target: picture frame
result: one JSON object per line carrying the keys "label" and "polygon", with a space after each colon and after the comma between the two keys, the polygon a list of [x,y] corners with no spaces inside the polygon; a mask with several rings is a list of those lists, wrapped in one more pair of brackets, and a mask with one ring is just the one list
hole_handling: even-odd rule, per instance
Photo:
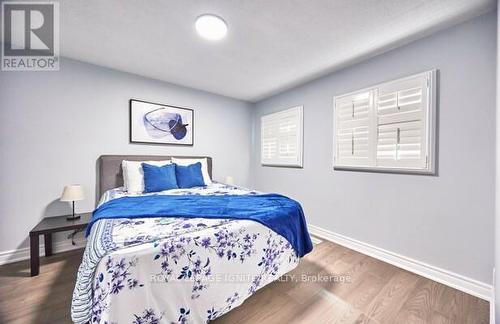
{"label": "picture frame", "polygon": [[157,103],[136,99],[129,99],[129,143],[174,145],[194,146],[194,109],[189,108]]}

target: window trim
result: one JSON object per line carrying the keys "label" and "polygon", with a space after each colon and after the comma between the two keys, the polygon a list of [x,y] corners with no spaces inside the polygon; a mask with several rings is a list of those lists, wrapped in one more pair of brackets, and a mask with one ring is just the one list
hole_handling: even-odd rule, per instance
{"label": "window trim", "polygon": [[[333,169],[341,171],[356,171],[382,173],[413,174],[428,175],[437,175],[436,157],[437,127],[437,69],[433,69],[427,71],[400,78],[394,79],[361,89],[338,95],[333,98]],[[427,100],[426,127],[425,131],[426,137],[426,146],[427,166],[425,169],[400,167],[364,166],[360,166],[338,165],[336,162],[337,148],[337,135],[336,100],[339,98],[373,90],[376,94],[374,96],[374,105],[373,109],[376,109],[376,105],[378,101],[378,88],[389,84],[403,81],[424,75],[428,77],[429,87],[429,92]],[[373,123],[377,126],[377,114],[375,110],[373,119],[368,122]],[[376,155],[376,147],[374,152]]]}
{"label": "window trim", "polygon": [[[303,168],[304,142],[304,118],[303,105],[298,105],[286,109],[265,114],[260,117],[260,162],[261,166],[274,167],[299,168]],[[292,110],[297,108],[299,111],[299,124],[298,122],[299,130],[299,137],[298,144],[299,142],[298,153],[298,161],[291,163],[280,163],[264,162],[262,154],[262,129],[263,124],[262,122],[263,118],[274,115],[278,115]]]}

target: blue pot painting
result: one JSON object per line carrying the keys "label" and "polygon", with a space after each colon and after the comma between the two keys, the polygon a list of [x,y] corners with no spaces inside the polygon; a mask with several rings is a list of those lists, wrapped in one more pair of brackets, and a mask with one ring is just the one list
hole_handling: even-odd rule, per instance
{"label": "blue pot painting", "polygon": [[151,143],[170,144],[193,145],[193,116],[194,112],[192,109],[163,105],[131,99],[130,104],[130,141],[137,143]]}
{"label": "blue pot painting", "polygon": [[173,135],[175,139],[180,140],[184,138],[187,133],[187,128],[188,124],[183,124],[181,115],[177,113],[168,112],[168,108],[160,108],[149,112],[144,115],[144,125],[149,135],[154,138],[160,138],[168,135],[169,133]]}

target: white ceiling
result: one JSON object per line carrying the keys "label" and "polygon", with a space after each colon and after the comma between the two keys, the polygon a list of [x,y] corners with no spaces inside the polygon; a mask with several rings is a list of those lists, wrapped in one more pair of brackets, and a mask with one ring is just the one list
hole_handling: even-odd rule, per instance
{"label": "white ceiling", "polygon": [[[491,10],[495,7],[495,0],[262,0],[213,0],[209,1],[127,0],[65,0],[61,2],[61,54],[67,57],[144,76],[253,102],[397,46]],[[211,42],[199,38],[194,29],[195,18],[204,13],[214,13],[224,18],[229,27],[227,38],[219,42]]]}

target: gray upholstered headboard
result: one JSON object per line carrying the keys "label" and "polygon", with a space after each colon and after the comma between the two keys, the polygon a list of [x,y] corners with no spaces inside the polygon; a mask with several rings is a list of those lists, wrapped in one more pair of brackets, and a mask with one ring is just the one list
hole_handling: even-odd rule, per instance
{"label": "gray upholstered headboard", "polygon": [[98,181],[98,200],[104,192],[110,189],[123,186],[123,173],[121,165],[123,160],[138,161],[147,161],[168,160],[173,157],[178,158],[207,158],[208,170],[210,177],[212,177],[212,158],[205,156],[165,156],[143,155],[101,155],[98,160],[98,173],[97,177]]}

